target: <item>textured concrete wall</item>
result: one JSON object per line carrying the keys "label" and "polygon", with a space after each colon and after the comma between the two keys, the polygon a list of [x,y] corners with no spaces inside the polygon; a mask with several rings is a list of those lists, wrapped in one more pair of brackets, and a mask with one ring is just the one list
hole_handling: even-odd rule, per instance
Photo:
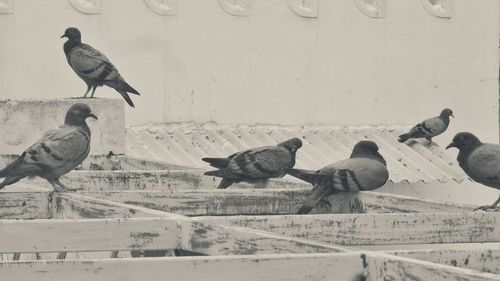
{"label": "textured concrete wall", "polygon": [[125,152],[125,127],[124,102],[110,99],[87,99],[83,100],[77,99],[59,99],[57,100],[9,100],[0,101],[0,128],[2,128],[2,136],[0,139],[0,154],[20,154],[40,138],[42,137],[45,131],[57,128],[64,124],[64,120],[67,109],[73,104],[79,102],[83,102],[88,103],[94,113],[98,116],[99,120],[95,120],[91,118],[87,119],[87,123],[91,130],[91,155],[99,155],[108,154],[110,150],[117,154]]}
{"label": "textured concrete wall", "polygon": [[[370,18],[359,10],[354,1],[319,1],[318,18],[305,18],[292,11],[285,0],[263,0],[229,1],[250,3],[249,16],[235,16],[226,12],[216,0],[171,0],[165,2],[173,8],[174,15],[163,16],[155,13],[140,0],[93,0],[88,3],[100,3],[100,14],[84,14],[73,8],[68,0],[15,0],[14,14],[0,14],[0,97],[5,98],[35,97],[49,98],[83,95],[85,84],[68,68],[62,49],[63,40],[58,38],[67,26],[78,26],[82,31],[84,40],[107,54],[128,81],[143,94],[133,98],[137,109],[126,108],[128,126],[153,121],[213,121],[225,123],[338,124],[412,124],[425,117],[435,115],[445,106],[455,109],[457,118],[446,138],[458,130],[473,130],[490,142],[498,139],[498,66],[499,2],[495,0],[452,0],[451,18],[439,18],[424,10],[423,1],[407,0],[387,0],[386,15],[382,18]],[[110,89],[98,89],[98,97],[118,98],[118,94]]]}

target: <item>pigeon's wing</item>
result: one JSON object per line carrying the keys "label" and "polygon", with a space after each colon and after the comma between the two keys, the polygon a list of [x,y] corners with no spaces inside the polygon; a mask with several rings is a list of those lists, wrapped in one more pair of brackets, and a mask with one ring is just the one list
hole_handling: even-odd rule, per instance
{"label": "pigeon's wing", "polygon": [[273,146],[267,146],[269,147],[264,147],[247,150],[239,153],[232,157],[228,165],[228,169],[232,172],[253,179],[263,179],[282,176],[285,169],[291,168],[292,162],[292,156],[287,150],[281,147]]}
{"label": "pigeon's wing", "polygon": [[484,144],[479,147],[468,157],[464,171],[473,179],[488,186],[500,188],[500,145],[494,144]]}
{"label": "pigeon's wing", "polygon": [[0,172],[0,174],[5,174],[11,176],[15,175],[30,176],[37,173],[45,173],[57,170],[72,170],[83,161],[88,154],[90,139],[79,127],[65,126],[46,135],[24,152],[20,158]]}
{"label": "pigeon's wing", "polygon": [[436,117],[425,120],[422,124],[422,128],[427,135],[432,135],[432,136],[440,134],[446,130],[446,124],[440,118]]}
{"label": "pigeon's wing", "polygon": [[117,70],[105,55],[92,47],[82,43],[81,45],[72,49],[68,55],[68,61],[73,70],[81,77],[96,82],[102,82],[112,80],[116,78],[121,78]]}
{"label": "pigeon's wing", "polygon": [[389,177],[389,173],[386,166],[379,161],[367,158],[353,158],[337,162],[338,173],[336,173],[337,179],[333,181],[335,189],[341,191],[340,187],[345,191],[372,190],[380,187],[385,184]]}

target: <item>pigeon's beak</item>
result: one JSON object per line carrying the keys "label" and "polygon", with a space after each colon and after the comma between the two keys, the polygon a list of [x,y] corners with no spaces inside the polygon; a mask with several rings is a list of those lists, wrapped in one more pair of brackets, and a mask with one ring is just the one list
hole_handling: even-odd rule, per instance
{"label": "pigeon's beak", "polygon": [[64,34],[59,38],[63,38],[68,37],[66,36],[68,35]]}
{"label": "pigeon's beak", "polygon": [[446,149],[452,148],[453,147],[457,147],[455,143],[454,142],[450,143],[447,147],[446,145]]}
{"label": "pigeon's beak", "polygon": [[451,117],[455,118],[453,114],[450,114]]}
{"label": "pigeon's beak", "polygon": [[90,113],[88,117],[90,117],[94,119],[98,120],[98,117],[92,113]]}

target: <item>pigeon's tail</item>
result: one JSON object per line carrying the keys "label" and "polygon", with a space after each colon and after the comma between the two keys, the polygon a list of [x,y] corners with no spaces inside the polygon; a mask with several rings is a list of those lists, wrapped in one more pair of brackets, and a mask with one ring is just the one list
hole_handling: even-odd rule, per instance
{"label": "pigeon's tail", "polygon": [[317,176],[321,176],[317,173],[317,171],[308,170],[296,169],[290,169],[286,171],[289,174],[295,177],[305,181],[312,184],[316,184],[317,182]]}
{"label": "pigeon's tail", "polygon": [[128,92],[136,95],[140,95],[140,93],[132,87],[125,81],[124,81],[122,77],[119,77],[111,80],[107,80],[104,84],[105,84],[113,88],[119,92]]}
{"label": "pigeon's tail", "polygon": [[124,80],[123,82],[123,86],[125,91],[136,95],[140,95],[141,94],[127,83]]}
{"label": "pigeon's tail", "polygon": [[131,107],[135,108],[134,104],[127,93],[128,92],[122,91],[118,91],[120,94]]}
{"label": "pigeon's tail", "polygon": [[231,180],[234,182],[238,182],[242,180],[242,179],[241,175],[236,174],[232,172],[228,169],[226,168],[222,168],[224,169],[209,171],[205,172],[204,175],[211,176],[219,177]]}
{"label": "pigeon's tail", "polygon": [[217,189],[225,189],[234,183],[234,181],[230,179],[225,178],[224,177],[218,186]]}
{"label": "pigeon's tail", "polygon": [[208,162],[212,167],[221,168],[226,168],[228,165],[230,160],[227,158],[202,158],[202,161]]}
{"label": "pigeon's tail", "polygon": [[10,177],[6,177],[4,181],[0,183],[0,189],[1,189],[8,185],[13,184],[17,182],[23,178],[23,176],[8,176]]}
{"label": "pigeon's tail", "polygon": [[409,133],[405,133],[405,134],[400,135],[398,139],[399,142],[402,143],[408,140],[409,138],[410,140],[410,135]]}
{"label": "pigeon's tail", "polygon": [[0,178],[8,177],[11,171],[16,170],[23,162],[23,156],[26,154],[22,154],[24,155],[18,158],[14,161],[6,166],[4,169],[0,170]]}
{"label": "pigeon's tail", "polygon": [[221,170],[214,170],[212,171],[208,171],[204,173],[204,175],[211,176],[221,177],[222,175],[222,174]]}
{"label": "pigeon's tail", "polygon": [[225,169],[221,169],[223,170],[216,170],[205,172],[204,175],[211,176],[221,177],[223,178],[219,185],[218,185],[217,189],[224,189],[228,187],[234,183],[239,181],[240,180],[236,179],[235,175]]}
{"label": "pigeon's tail", "polygon": [[122,96],[125,100],[131,107],[135,107],[127,92],[133,94],[140,95],[138,91],[133,88],[127,83],[124,80],[120,79],[116,79],[112,80],[108,80],[105,84],[113,88],[122,95]]}
{"label": "pigeon's tail", "polygon": [[324,185],[315,185],[310,195],[304,203],[297,212],[297,214],[307,214],[323,199],[335,192],[331,189]]}

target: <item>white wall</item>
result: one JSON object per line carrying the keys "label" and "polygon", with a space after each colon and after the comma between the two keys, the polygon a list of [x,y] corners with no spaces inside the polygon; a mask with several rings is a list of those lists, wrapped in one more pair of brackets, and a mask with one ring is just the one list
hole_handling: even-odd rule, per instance
{"label": "white wall", "polygon": [[[86,87],[67,65],[62,49],[63,39],[59,39],[67,26],[75,26],[81,29],[84,41],[104,52],[118,68],[127,81],[142,93],[141,97],[132,96],[137,109],[126,109],[128,126],[153,121],[165,122],[184,121],[232,123],[333,124],[413,124],[425,117],[435,116],[445,106],[451,107],[457,115],[443,144],[458,130],[472,130],[488,141],[498,141],[498,82],[499,2],[495,0],[454,0],[451,19],[438,18],[428,13],[418,0],[387,0],[387,17],[379,19],[366,17],[350,0],[319,0],[319,19],[309,19],[298,16],[289,9],[285,0],[252,0],[250,17],[235,17],[223,11],[216,0],[177,0],[177,16],[161,16],[152,12],[140,0],[102,0],[102,14],[86,15],[74,10],[66,0],[16,0],[14,15],[0,14],[0,98],[52,98],[82,95]],[[119,97],[113,90],[101,88],[96,92],[99,97]]]}

